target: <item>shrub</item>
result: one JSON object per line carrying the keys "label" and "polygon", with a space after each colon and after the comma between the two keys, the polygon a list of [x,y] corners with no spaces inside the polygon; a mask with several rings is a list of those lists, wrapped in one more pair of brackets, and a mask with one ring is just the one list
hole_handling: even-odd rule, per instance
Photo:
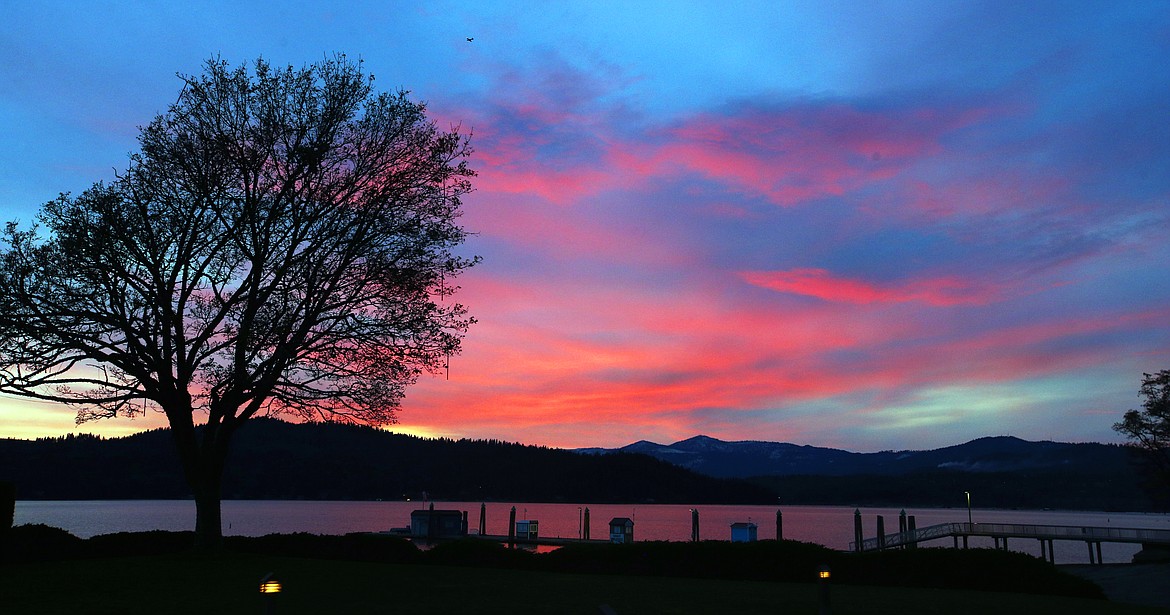
{"label": "shrub", "polygon": [[818,566],[836,555],[833,551],[820,545],[791,541],[762,541],[750,543],[731,543],[719,541],[702,541],[697,543],[681,542],[645,542],[615,545],[607,544],[574,544],[545,555],[551,568],[562,571],[570,572],[764,580],[808,581],[813,579]]}
{"label": "shrub", "polygon": [[843,554],[834,561],[833,577],[837,582],[864,585],[958,588],[1104,599],[1102,590],[1091,582],[1063,572],[1042,560],[1026,554],[992,549],[968,549],[926,548],[913,550],[892,550],[859,554]]}
{"label": "shrub", "polygon": [[155,530],[143,532],[122,532],[93,536],[85,541],[85,551],[93,557],[113,557],[169,554],[191,550],[195,542],[195,533],[190,531],[183,532]]}
{"label": "shrub", "polygon": [[13,527],[9,533],[8,545],[9,551],[7,556],[9,561],[22,562],[47,561],[77,557],[83,554],[84,541],[62,529],[42,524],[26,524]]}
{"label": "shrub", "polygon": [[432,548],[423,552],[423,561],[430,564],[519,568],[529,568],[534,566],[539,559],[533,552],[522,549],[509,548],[503,544],[496,541],[473,538],[466,538],[457,540],[441,542]]}
{"label": "shrub", "polygon": [[399,537],[368,534],[322,535],[303,533],[288,534],[272,534],[261,537],[225,537],[225,546],[235,551],[273,555],[359,561],[405,563],[417,562],[419,550],[409,541]]}

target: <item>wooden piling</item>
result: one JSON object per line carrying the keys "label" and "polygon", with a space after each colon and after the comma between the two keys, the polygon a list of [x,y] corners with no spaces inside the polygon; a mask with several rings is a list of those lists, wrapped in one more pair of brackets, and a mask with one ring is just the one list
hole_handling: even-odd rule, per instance
{"label": "wooden piling", "polygon": [[886,542],[885,541],[885,536],[884,517],[881,515],[877,515],[877,546],[878,550],[884,550]]}
{"label": "wooden piling", "polygon": [[861,514],[859,509],[855,509],[854,516],[854,529],[855,551],[860,552],[864,550],[863,544],[864,540]]}
{"label": "wooden piling", "polygon": [[1055,560],[1053,550],[1053,541],[1051,540],[1041,538],[1039,539],[1041,552],[1041,559],[1050,563],[1055,564]]}
{"label": "wooden piling", "polygon": [[509,546],[513,547],[515,544],[516,509],[514,505],[510,511],[508,529],[508,538]]}
{"label": "wooden piling", "polygon": [[778,509],[776,512],[776,540],[778,541],[783,540],[783,530],[782,511]]}

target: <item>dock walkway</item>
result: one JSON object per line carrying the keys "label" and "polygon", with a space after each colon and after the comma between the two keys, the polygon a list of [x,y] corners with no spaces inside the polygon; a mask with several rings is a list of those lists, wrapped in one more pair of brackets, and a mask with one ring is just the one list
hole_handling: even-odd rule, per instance
{"label": "dock walkway", "polygon": [[851,551],[867,551],[910,546],[927,541],[951,537],[957,548],[961,539],[965,548],[969,537],[975,536],[994,538],[996,548],[1007,550],[1008,538],[1022,538],[1040,540],[1042,557],[1052,563],[1056,563],[1052,545],[1055,540],[1082,541],[1088,545],[1090,564],[1101,564],[1101,544],[1105,542],[1122,543],[1133,543],[1170,549],[1170,530],[1135,528],[1065,526],[993,523],[945,523],[918,529],[887,534],[850,543]]}

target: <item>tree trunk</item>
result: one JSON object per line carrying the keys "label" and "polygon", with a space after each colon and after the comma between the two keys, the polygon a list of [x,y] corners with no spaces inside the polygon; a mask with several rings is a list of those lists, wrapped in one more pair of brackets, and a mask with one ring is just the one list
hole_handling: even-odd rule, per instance
{"label": "tree trunk", "polygon": [[14,519],[16,492],[15,484],[7,481],[0,481],[0,564],[7,561],[9,548],[8,541]]}
{"label": "tree trunk", "polygon": [[218,550],[222,545],[223,540],[222,529],[221,500],[221,488],[222,463],[214,464],[207,460],[206,465],[215,465],[216,469],[208,468],[202,475],[202,485],[191,485],[195,493],[196,514],[195,539],[195,547],[199,550]]}
{"label": "tree trunk", "polygon": [[222,546],[221,484],[228,449],[227,442],[230,431],[212,423],[204,424],[199,431],[189,424],[180,424],[177,428],[172,421],[172,434],[179,453],[186,480],[194,495],[196,507],[195,548],[201,550],[216,550]]}

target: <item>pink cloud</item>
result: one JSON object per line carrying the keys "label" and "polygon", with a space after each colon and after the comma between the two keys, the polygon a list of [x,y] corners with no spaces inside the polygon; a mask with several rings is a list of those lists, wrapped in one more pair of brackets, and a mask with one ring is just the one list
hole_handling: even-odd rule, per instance
{"label": "pink cloud", "polygon": [[656,178],[695,174],[727,185],[732,190],[762,195],[778,205],[789,206],[824,197],[842,195],[900,175],[912,164],[943,152],[943,137],[986,116],[988,111],[917,102],[900,107],[867,108],[833,101],[794,101],[782,106],[740,104],[723,111],[696,114],[655,125],[634,122],[620,100],[623,78],[603,69],[604,78],[555,62],[529,75],[506,74],[493,99],[457,114],[475,129],[476,161],[481,172],[476,189],[504,194],[532,194],[558,205],[569,205],[611,188],[640,186]]}
{"label": "pink cloud", "polygon": [[845,194],[875,182],[893,178],[914,162],[941,152],[940,137],[983,116],[981,111],[948,112],[927,108],[903,110],[865,111],[842,104],[809,105],[772,109],[739,109],[724,115],[704,114],[687,119],[665,132],[664,142],[646,152],[644,166],[668,173],[672,168],[694,172],[764,196],[780,205],[790,206],[813,199]]}
{"label": "pink cloud", "polygon": [[648,237],[640,229],[612,222],[595,215],[596,210],[587,205],[572,207],[550,207],[546,201],[528,196],[477,193],[470,196],[464,220],[469,228],[493,241],[505,244],[548,266],[567,262],[620,263],[626,268],[651,267],[656,269],[696,266],[696,255],[688,251],[686,246],[674,244],[659,237]]}
{"label": "pink cloud", "polygon": [[879,344],[904,330],[903,324],[875,327],[843,310],[766,304],[748,305],[732,301],[711,288],[694,287],[635,292],[630,287],[599,285],[590,281],[551,281],[536,287],[512,280],[492,279],[483,284],[469,280],[464,300],[493,316],[480,322],[466,342],[466,353],[453,359],[451,381],[425,381],[410,392],[402,418],[407,425],[456,425],[473,433],[503,434],[554,429],[558,426],[579,425],[578,431],[557,441],[561,445],[582,445],[599,441],[598,433],[618,424],[665,425],[668,416],[675,429],[689,430],[685,417],[700,408],[754,408],[782,398],[788,402],[841,393],[858,384],[858,377],[820,369],[822,353]]}
{"label": "pink cloud", "polygon": [[567,205],[594,194],[607,184],[609,179],[605,171],[585,168],[562,170],[531,168],[526,169],[501,167],[489,167],[481,172],[476,181],[476,189],[485,192],[508,194],[531,194],[557,205]]}
{"label": "pink cloud", "polygon": [[785,271],[749,271],[740,273],[741,278],[750,284],[775,291],[813,297],[828,301],[858,304],[920,302],[935,306],[980,305],[995,301],[1001,293],[994,289],[964,281],[956,277],[942,277],[917,280],[899,284],[882,286],[858,280],[836,277],[823,269],[794,269]]}

